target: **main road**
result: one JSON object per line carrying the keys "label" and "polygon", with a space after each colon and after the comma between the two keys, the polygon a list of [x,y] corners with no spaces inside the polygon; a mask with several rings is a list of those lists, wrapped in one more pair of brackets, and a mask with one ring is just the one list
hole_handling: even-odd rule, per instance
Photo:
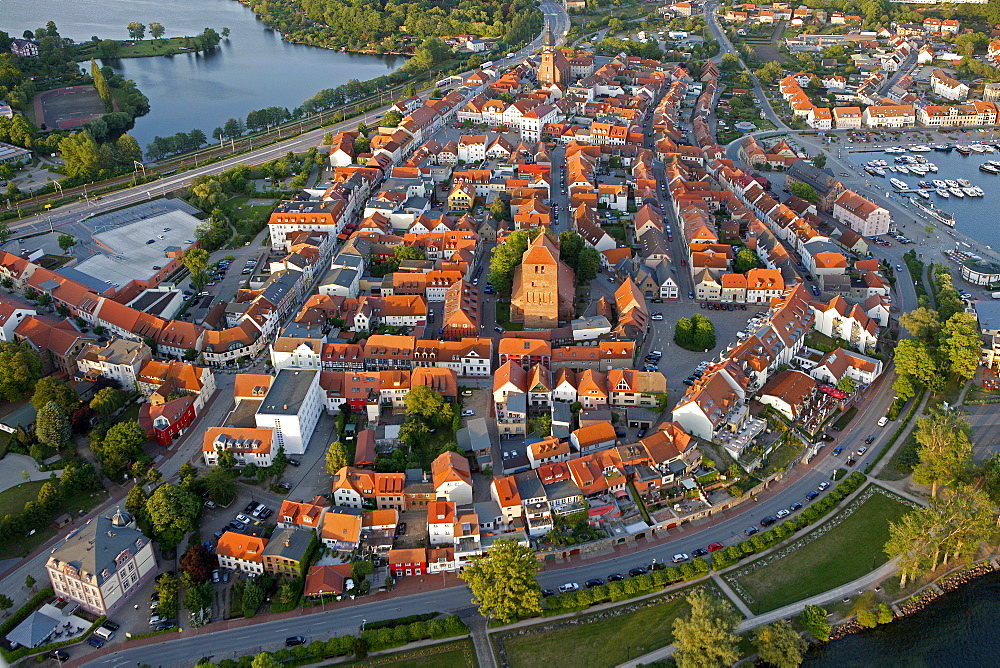
{"label": "main road", "polygon": [[[312,130],[286,140],[201,167],[195,167],[150,183],[125,189],[105,196],[99,201],[76,202],[9,224],[10,229],[17,235],[25,234],[63,226],[96,215],[161,196],[184,187],[195,177],[206,175],[215,175],[239,164],[257,165],[280,158],[290,151],[303,152],[321,144],[326,133],[355,129],[360,119],[356,118]],[[562,5],[554,0],[545,0],[539,5],[544,15],[545,28],[551,31],[557,45],[564,43],[570,24],[569,17]],[[544,34],[544,29],[531,43],[514,53],[512,57],[498,60],[497,64],[512,65],[525,60],[540,48]],[[391,105],[385,106],[367,113],[374,117],[380,117]],[[429,96],[429,92],[420,93],[423,98]]]}

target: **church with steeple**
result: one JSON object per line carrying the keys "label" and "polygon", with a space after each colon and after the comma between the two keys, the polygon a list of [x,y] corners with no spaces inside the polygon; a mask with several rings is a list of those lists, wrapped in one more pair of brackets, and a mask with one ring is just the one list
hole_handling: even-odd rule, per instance
{"label": "church with steeple", "polygon": [[531,243],[522,256],[522,263],[515,268],[510,309],[510,322],[522,323],[525,329],[553,329],[559,327],[560,323],[571,321],[575,313],[575,273],[569,266],[560,260],[558,242],[543,231]]}
{"label": "church with steeple", "polygon": [[553,84],[568,84],[570,79],[570,64],[562,52],[555,48],[552,33],[547,27],[543,37],[543,43],[541,51],[541,62],[538,70],[537,79],[539,86],[549,86]]}

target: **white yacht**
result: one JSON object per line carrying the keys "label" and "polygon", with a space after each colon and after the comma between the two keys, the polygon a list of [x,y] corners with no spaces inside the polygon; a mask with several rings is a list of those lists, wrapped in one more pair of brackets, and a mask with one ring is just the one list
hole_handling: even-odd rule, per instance
{"label": "white yacht", "polygon": [[938,179],[933,179],[932,182],[935,187],[939,189],[942,188],[946,187],[946,183],[942,180]]}
{"label": "white yacht", "polygon": [[916,145],[910,147],[910,151],[915,152],[927,152],[931,151],[931,148],[925,145]]}
{"label": "white yacht", "polygon": [[899,190],[909,190],[909,185],[905,182],[895,178],[891,178],[890,183],[893,187]]}
{"label": "white yacht", "polygon": [[971,186],[971,182],[969,180],[962,178],[956,179],[956,180],[960,187],[966,188]]}
{"label": "white yacht", "polygon": [[944,188],[939,188],[935,191],[938,196],[939,196],[945,199],[947,199],[951,196],[948,190]]}
{"label": "white yacht", "polygon": [[960,198],[964,198],[965,194],[960,187],[950,187],[949,192],[954,196]]}
{"label": "white yacht", "polygon": [[930,200],[930,195],[928,191],[926,190],[920,190],[916,192],[920,197],[926,200]]}
{"label": "white yacht", "polygon": [[959,185],[955,180],[949,179],[945,179],[945,182],[948,188],[954,188],[959,186]]}

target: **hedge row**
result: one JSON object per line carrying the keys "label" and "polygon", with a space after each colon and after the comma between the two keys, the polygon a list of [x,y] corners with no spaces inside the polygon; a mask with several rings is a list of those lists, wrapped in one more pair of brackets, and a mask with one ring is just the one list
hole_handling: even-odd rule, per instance
{"label": "hedge row", "polygon": [[415,622],[425,622],[433,619],[439,616],[440,612],[432,612],[428,613],[412,615],[399,618],[378,621],[366,623],[366,629],[375,630],[385,628],[394,628],[398,626],[413,624]]}
{"label": "hedge row", "polygon": [[[428,638],[441,639],[468,634],[468,629],[456,614],[444,618],[436,617],[439,613],[428,613],[437,618],[421,620],[399,625],[400,620],[387,620],[379,623],[397,623],[395,627],[373,629],[367,628],[359,638],[351,635],[340,636],[290,648],[284,648],[267,654],[276,661],[287,666],[304,665],[351,654],[363,659],[369,650],[377,651]],[[235,659],[225,659],[215,664],[206,657],[197,662],[198,668],[250,668],[255,655],[248,655]],[[415,619],[426,615],[414,615]],[[402,639],[405,631],[406,639]]]}

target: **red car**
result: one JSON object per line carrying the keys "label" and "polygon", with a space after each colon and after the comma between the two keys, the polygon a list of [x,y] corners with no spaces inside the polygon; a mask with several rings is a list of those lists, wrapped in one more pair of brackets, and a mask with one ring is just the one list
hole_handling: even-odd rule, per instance
{"label": "red car", "polygon": [[715,542],[711,544],[708,547],[709,552],[712,552],[720,550],[724,548],[723,544],[719,542]]}

